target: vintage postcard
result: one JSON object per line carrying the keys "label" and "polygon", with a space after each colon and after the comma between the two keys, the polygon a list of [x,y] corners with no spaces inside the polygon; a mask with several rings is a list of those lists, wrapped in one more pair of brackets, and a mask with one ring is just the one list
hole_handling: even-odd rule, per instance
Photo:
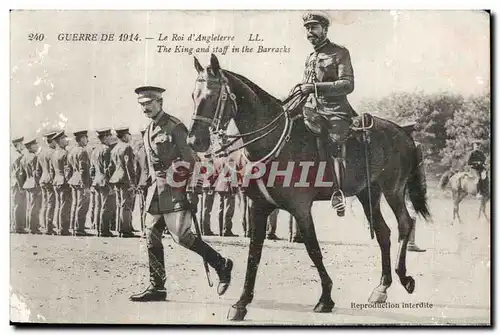
{"label": "vintage postcard", "polygon": [[12,10],[10,14],[10,317],[11,323],[213,325],[409,325],[491,325],[491,222],[490,215],[491,117],[490,12],[468,10],[329,10]]}

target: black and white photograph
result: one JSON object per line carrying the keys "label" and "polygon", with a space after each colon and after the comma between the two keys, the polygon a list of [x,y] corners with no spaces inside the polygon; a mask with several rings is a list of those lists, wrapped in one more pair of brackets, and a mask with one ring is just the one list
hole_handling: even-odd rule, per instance
{"label": "black and white photograph", "polygon": [[492,183],[491,14],[488,10],[305,10],[44,10],[12,9],[9,14],[9,126],[10,220],[9,317],[11,325],[28,324],[290,326],[491,326]]}

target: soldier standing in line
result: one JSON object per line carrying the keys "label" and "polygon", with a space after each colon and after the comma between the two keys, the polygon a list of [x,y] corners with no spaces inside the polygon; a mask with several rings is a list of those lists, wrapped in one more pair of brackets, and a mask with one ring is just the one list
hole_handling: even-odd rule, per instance
{"label": "soldier standing in line", "polygon": [[280,239],[276,236],[277,222],[277,218],[279,213],[279,209],[274,209],[268,217],[267,222],[267,237],[265,237],[269,240],[278,240]]}
{"label": "soldier standing in line", "polygon": [[[216,184],[216,191],[219,195],[219,227],[223,227],[222,236],[229,237],[235,237],[239,236],[232,232],[234,211],[235,210],[236,198],[235,194],[237,191],[237,187],[232,185],[231,181],[218,181]],[[233,169],[236,168],[235,163],[236,163],[233,157],[228,157],[224,164],[228,168],[222,167],[222,173],[229,171],[229,169]]]}
{"label": "soldier standing in line", "polygon": [[205,236],[213,236],[215,235],[211,229],[211,217],[215,195],[215,182],[217,178],[217,169],[220,167],[215,165],[215,160],[211,159],[207,162],[212,165],[215,170],[209,178],[208,178],[210,182],[209,185],[203,185],[203,193],[204,199],[202,211],[203,211],[202,220],[202,234]]}
{"label": "soldier standing in line", "polygon": [[[110,231],[117,231],[117,222],[119,213],[118,212],[119,208],[117,206],[117,202],[115,189],[113,185],[109,184],[110,187],[109,192],[109,196],[108,200],[109,206],[111,212]],[[111,160],[111,153],[112,151],[118,143],[118,139],[116,137],[112,136],[110,140],[110,146],[109,144],[110,154],[110,163],[108,172],[109,172],[108,178],[108,182],[114,172],[114,166]]]}
{"label": "soldier standing in line", "polygon": [[146,202],[146,208],[148,213],[146,221],[150,280],[150,286],[143,292],[129,297],[133,301],[154,301],[165,300],[167,296],[165,285],[166,278],[164,256],[164,250],[161,237],[166,225],[172,237],[175,242],[200,255],[211,267],[215,269],[219,277],[218,295],[225,293],[230,283],[233,264],[230,259],[226,259],[191,231],[192,219],[191,205],[188,201],[186,193],[186,186],[175,187],[172,183],[176,176],[171,175],[173,161],[180,160],[189,164],[185,177],[191,172],[198,158],[194,152],[187,144],[187,130],[180,120],[164,112],[162,94],[165,90],[161,88],[148,86],[138,88],[134,91],[138,94],[138,101],[144,113],[151,121],[144,136],[146,150],[150,167],[150,174],[152,181]]}
{"label": "soldier standing in line", "polygon": [[39,168],[42,172],[41,177],[39,182],[40,184],[42,200],[41,211],[40,217],[43,221],[42,227],[44,226],[47,235],[58,235],[53,224],[55,207],[55,194],[53,184],[54,172],[52,164],[52,155],[54,154],[56,146],[54,141],[51,138],[57,133],[54,131],[44,134],[47,145],[47,147],[43,148],[38,155],[37,161]]}
{"label": "soldier standing in line", "polygon": [[16,150],[11,169],[11,230],[16,233],[25,234],[27,233],[25,229],[26,223],[26,193],[22,188],[25,182],[26,178],[25,172],[21,165],[21,162],[25,153],[25,148],[23,144],[24,137],[19,137],[12,140],[12,144]]}
{"label": "soldier standing in line", "polygon": [[76,145],[70,152],[68,155],[68,162],[72,171],[72,175],[68,182],[72,190],[72,204],[73,220],[71,223],[73,230],[73,234],[80,236],[86,236],[88,235],[85,229],[86,216],[88,211],[89,203],[90,173],[90,159],[88,153],[85,148],[87,146],[88,142],[87,130],[74,132]]}
{"label": "soldier standing in line", "polygon": [[138,146],[137,151],[135,157],[135,164],[137,192],[139,204],[140,219],[141,227],[141,231],[145,237],[145,229],[144,225],[146,212],[144,207],[147,194],[147,190],[149,186],[149,182],[148,178],[149,174],[149,167],[145,150],[143,136],[144,138],[145,128],[141,132],[141,140]]}
{"label": "soldier standing in line", "polygon": [[27,152],[23,157],[21,162],[26,178],[23,188],[27,193],[27,211],[26,215],[27,219],[26,225],[32,234],[41,234],[39,218],[40,216],[41,198],[41,194],[39,182],[41,175],[41,171],[37,163],[37,156],[40,152],[41,149],[36,139],[32,138],[24,142]]}
{"label": "soldier standing in line", "polygon": [[96,131],[100,142],[93,150],[91,156],[91,164],[94,175],[92,186],[95,190],[96,194],[96,209],[95,213],[96,229],[98,230],[98,234],[103,237],[114,237],[110,230],[110,225],[112,218],[112,214],[109,201],[110,199],[110,186],[109,182],[110,174],[110,165],[111,153],[110,145],[112,140],[111,129],[107,128]]}
{"label": "soldier standing in line", "polygon": [[91,229],[97,229],[96,220],[96,192],[93,186],[92,186],[95,174],[95,172],[91,163],[90,162],[90,158],[94,149],[95,148],[88,145],[87,144],[86,150],[87,148],[87,153],[89,157],[89,174],[90,182],[89,180],[90,189],[89,187],[90,193],[89,211],[88,214],[91,225]]}
{"label": "soldier standing in line", "polygon": [[292,214],[288,213],[289,215],[289,222],[290,232],[292,236],[292,237],[291,241],[295,243],[304,243],[304,239],[301,231],[297,224],[297,222]]}
{"label": "soldier standing in line", "polygon": [[128,127],[114,129],[118,138],[118,142],[115,147],[111,150],[111,164],[114,170],[109,182],[114,188],[116,196],[116,201],[117,213],[116,217],[117,223],[117,229],[121,237],[134,237],[132,222],[132,213],[134,201],[135,185],[134,156],[133,149],[129,143],[131,139],[131,135]]}
{"label": "soldier standing in line", "polygon": [[70,168],[67,159],[67,152],[68,140],[64,131],[60,131],[50,138],[55,142],[57,147],[52,156],[52,164],[54,172],[54,177],[53,182],[55,193],[56,203],[54,219],[59,230],[59,234],[65,236],[71,235],[70,231],[71,201],[71,190],[68,181],[70,177]]}

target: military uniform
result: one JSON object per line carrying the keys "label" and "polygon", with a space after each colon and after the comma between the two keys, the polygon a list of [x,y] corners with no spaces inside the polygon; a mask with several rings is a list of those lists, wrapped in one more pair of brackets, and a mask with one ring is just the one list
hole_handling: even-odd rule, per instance
{"label": "military uniform", "polygon": [[[64,148],[58,145],[52,156],[52,165],[54,172],[53,184],[55,192],[56,203],[54,221],[55,219],[55,225],[58,227],[60,235],[70,235],[69,228],[70,230],[71,206],[71,189],[68,183],[70,176],[70,169],[67,158],[68,153],[65,147]],[[54,141],[58,141],[66,137],[64,131],[59,132],[51,138]]]}
{"label": "military uniform", "polygon": [[54,171],[52,164],[52,157],[55,151],[53,142],[49,139],[57,133],[55,132],[44,134],[50,147],[43,148],[38,155],[38,158],[37,162],[42,173],[39,181],[41,190],[42,201],[40,217],[41,217],[47,234],[56,234],[54,224],[53,224],[55,208],[55,193],[53,185]]}
{"label": "military uniform", "polygon": [[[218,273],[220,282],[218,293],[223,294],[228,288],[231,276],[232,262],[227,260],[199,238],[195,237],[191,230],[192,214],[192,209],[186,194],[186,184],[176,187],[172,181],[180,182],[177,177],[187,179],[189,173],[194,167],[197,156],[186,143],[187,129],[178,119],[163,112],[160,108],[158,102],[162,100],[161,94],[165,89],[153,87],[142,87],[135,90],[138,95],[138,102],[145,108],[156,109],[156,115],[148,127],[143,138],[148,159],[150,176],[152,183],[148,190],[145,207],[148,213],[146,219],[147,232],[146,236],[150,271],[150,286],[144,292],[129,297],[133,301],[165,300],[166,296],[165,282],[166,278],[162,234],[166,226],[175,242],[197,253],[205,259]],[[189,171],[177,174],[172,173],[172,163],[178,160],[189,163]]]}
{"label": "military uniform", "polygon": [[[88,214],[91,224],[91,229],[97,229],[96,215],[97,207],[96,205],[97,201],[97,193],[93,186],[93,181],[95,176],[95,172],[91,163],[90,164],[89,172],[90,178],[90,197],[89,210]],[[89,161],[92,156],[92,153],[95,147],[91,147],[87,146],[87,153],[89,157]]]}
{"label": "military uniform", "polygon": [[[477,188],[477,195],[479,196],[483,193],[487,192],[486,188],[487,184],[487,178],[483,178],[482,173],[485,169],[486,156],[480,149],[475,149],[468,153],[467,161],[467,165],[471,167],[477,174],[478,179]],[[481,142],[480,140],[476,140],[472,142],[475,144],[480,144]]]}
{"label": "military uniform", "polygon": [[[70,152],[68,155],[68,162],[71,169],[71,176],[68,182],[72,191],[72,222],[71,222],[75,235],[86,235],[85,225],[90,199],[90,159],[87,150],[78,143]],[[74,133],[74,135],[77,140],[82,136],[87,136],[87,131],[79,131]]]}
{"label": "military uniform", "polygon": [[[26,178],[22,188],[27,192],[27,211],[26,216],[27,220],[26,224],[31,233],[38,234],[40,233],[40,222],[39,222],[41,202],[41,194],[39,182],[41,175],[41,171],[37,163],[37,156],[41,148],[38,148],[37,152],[27,151],[21,162],[21,166],[23,167]],[[36,144],[36,139],[25,141],[25,146],[28,148],[31,144]]]}
{"label": "military uniform", "polygon": [[[144,223],[146,214],[145,209],[145,199],[147,195],[147,190],[149,186],[148,175],[149,177],[149,167],[147,159],[146,151],[143,142],[139,146],[135,155],[135,172],[138,197],[137,198],[139,202],[139,207],[141,227],[141,231],[145,231]],[[145,130],[141,131],[141,135],[144,136]]]}
{"label": "military uniform", "polygon": [[[332,43],[328,38],[314,46],[314,50],[306,60],[303,83],[314,85],[314,91],[308,97],[303,109],[305,123],[314,131],[319,134],[322,129],[326,129],[330,143],[338,185],[338,189],[332,195],[332,207],[336,209],[339,216],[343,216],[345,208],[345,199],[342,191],[345,172],[345,150],[344,146],[352,121],[352,117],[357,115],[349,103],[346,96],[354,90],[354,73],[349,52],[345,47]],[[325,15],[306,13],[303,18],[305,27],[311,24],[319,24],[327,28],[330,22]]]}
{"label": "military uniform", "polygon": [[[16,147],[15,155],[12,160],[11,173],[10,180],[11,178],[11,231],[18,233],[26,233],[25,229],[26,225],[26,193],[23,188],[26,178],[25,172],[21,164],[23,157],[23,152]],[[14,146],[18,145],[24,141],[24,137],[22,137],[11,140]]]}
{"label": "military uniform", "polygon": [[[115,147],[111,151],[111,162],[113,174],[110,178],[109,183],[114,187],[117,212],[116,210],[117,229],[122,237],[134,237],[132,223],[132,214],[134,199],[133,199],[135,184],[134,159],[134,155],[132,147],[129,144],[119,140]],[[125,133],[129,133],[128,127],[115,130],[119,137]]]}
{"label": "military uniform", "polygon": [[279,209],[274,209],[269,215],[267,221],[267,239],[272,240],[276,240],[280,239],[276,236],[277,222],[277,218],[279,213]]}
{"label": "military uniform", "polygon": [[[95,191],[95,211],[94,218],[96,222],[96,227],[100,236],[110,237],[113,236],[110,230],[110,225],[112,218],[112,210],[109,203],[110,197],[110,190],[111,188],[109,182],[110,174],[110,154],[111,150],[109,146],[103,143],[98,143],[92,152],[91,157],[91,168],[93,172],[93,177],[92,186]],[[101,129],[96,132],[101,136],[111,135],[111,129]]]}
{"label": "military uniform", "polygon": [[[217,172],[221,167],[218,161],[214,162],[212,159],[209,163],[212,164],[215,170],[212,175],[208,177],[209,185],[203,187],[203,193],[204,199],[202,211],[203,211],[202,220],[202,231],[203,235],[208,236],[213,236],[214,234],[211,228],[211,217],[215,196],[215,183],[218,177]],[[222,236],[222,230],[220,233]]]}

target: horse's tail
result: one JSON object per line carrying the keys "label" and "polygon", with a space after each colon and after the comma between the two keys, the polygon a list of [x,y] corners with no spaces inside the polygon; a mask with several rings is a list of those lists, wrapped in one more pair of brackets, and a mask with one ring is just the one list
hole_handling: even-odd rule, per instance
{"label": "horse's tail", "polygon": [[416,164],[407,182],[408,192],[409,197],[415,211],[424,217],[424,219],[428,221],[431,216],[428,205],[427,200],[426,191],[426,182],[424,173],[422,169],[420,169],[419,164],[422,163],[419,159],[415,159]]}
{"label": "horse's tail", "polygon": [[448,183],[450,179],[453,174],[453,171],[449,170],[450,171],[445,172],[441,178],[440,179],[439,184],[439,188],[443,190],[446,186]]}

